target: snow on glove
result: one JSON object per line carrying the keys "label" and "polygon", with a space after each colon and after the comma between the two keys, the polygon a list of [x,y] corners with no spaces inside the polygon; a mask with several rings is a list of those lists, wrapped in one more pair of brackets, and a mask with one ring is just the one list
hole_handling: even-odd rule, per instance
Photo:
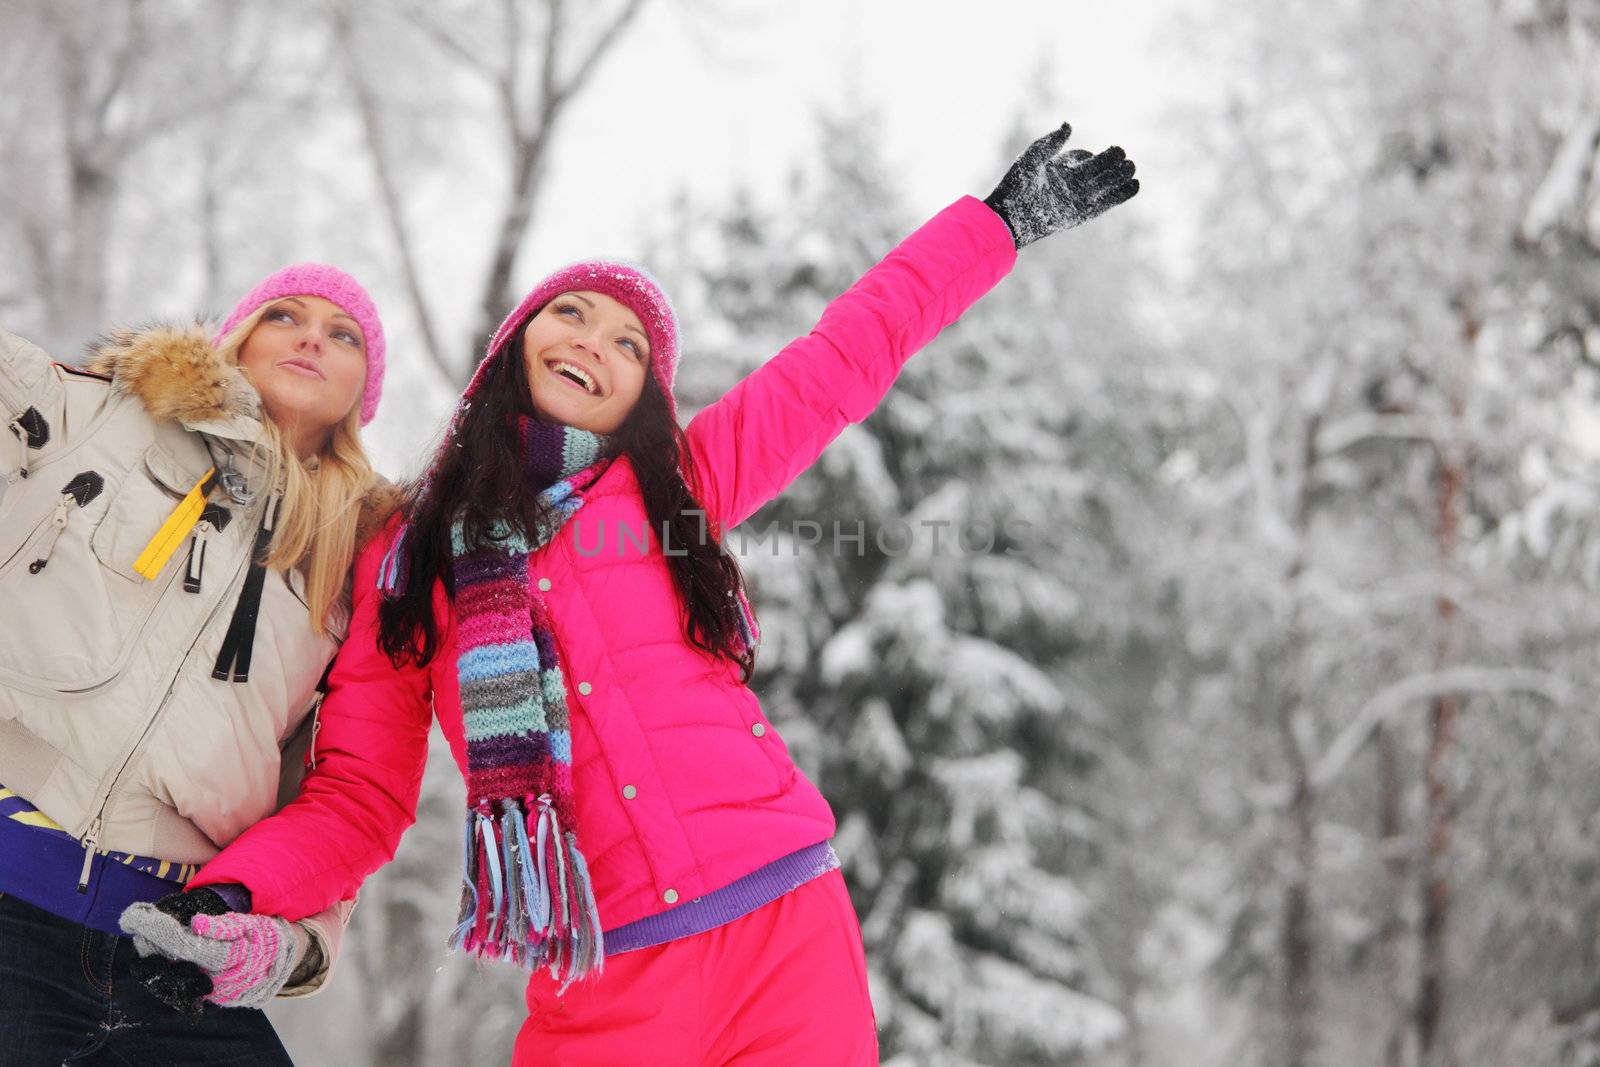
{"label": "snow on glove", "polygon": [[1070,124],[1065,124],[1033,142],[1012,165],[993,192],[984,201],[1008,224],[1018,248],[1056,232],[1083,224],[1137,194],[1140,183],[1134,178],[1135,166],[1120,147],[1111,147],[1097,155],[1080,149],[1057,155],[1072,133]]}
{"label": "snow on glove", "polygon": [[214,988],[210,978],[194,961],[166,956],[152,938],[171,939],[182,935],[190,919],[198,913],[223,914],[231,910],[228,901],[215,890],[204,888],[196,891],[173,893],[154,902],[129,905],[119,918],[120,927],[132,938],[139,957],[130,968],[133,977],[153,995],[176,1011],[193,1016],[200,1015],[205,998]]}
{"label": "snow on glove", "polygon": [[[227,911],[219,914],[202,911],[190,915],[187,927],[158,903],[132,905],[121,915],[120,926],[134,938],[135,948],[148,965],[138,977],[154,993],[181,1010],[198,1012],[200,998],[225,1007],[263,1007],[285,986],[310,947],[310,936],[299,926],[275,917]],[[176,1004],[164,991],[190,997],[190,1003]],[[189,967],[197,970],[205,988],[190,977]]]}

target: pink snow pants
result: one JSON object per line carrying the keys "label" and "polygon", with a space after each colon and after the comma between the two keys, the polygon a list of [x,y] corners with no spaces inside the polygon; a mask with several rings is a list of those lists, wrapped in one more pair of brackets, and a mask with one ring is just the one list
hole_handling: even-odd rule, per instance
{"label": "pink snow pants", "polygon": [[547,970],[531,979],[526,996],[529,1012],[515,1043],[512,1067],[720,1067],[727,1064],[742,1067],[864,1067],[878,1064],[876,1023],[869,998],[860,928],[840,871],[834,870],[733,922],[699,935],[608,958],[598,980],[576,983],[560,998]]}

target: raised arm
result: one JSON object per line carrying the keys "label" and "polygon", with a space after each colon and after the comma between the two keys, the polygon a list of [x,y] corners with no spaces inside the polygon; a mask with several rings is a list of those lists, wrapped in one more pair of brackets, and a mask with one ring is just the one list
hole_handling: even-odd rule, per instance
{"label": "raised arm", "polygon": [[313,749],[315,759],[294,802],[249,829],[201,869],[188,888],[235,882],[249,888],[253,911],[295,921],[353,896],[363,880],[391,859],[403,833],[413,823],[425,764],[432,711],[428,670],[408,664],[396,669],[378,646],[376,571],[393,533],[373,539],[359,557],[354,576],[354,609],[349,635],[336,660],[319,714]]}
{"label": "raised arm", "polygon": [[793,342],[692,419],[686,431],[697,494],[719,534],[737,525],[781,492],[821,455],[847,424],[865,419],[883,399],[906,361],[1010,272],[1020,247],[1049,234],[1084,223],[1137,193],[1132,164],[1118,147],[1095,155],[1083,151],[1057,155],[1071,133],[1066,124],[1030,145],[986,200],[964,196],[914,232],[829,306],[811,333]]}
{"label": "raised arm", "polygon": [[698,496],[719,532],[737,525],[778,494],[815,461],[847,424],[867,418],[887,393],[905,362],[1010,271],[1017,251],[1005,223],[979,199],[965,196],[922,226],[827,307],[813,331],[791,343],[692,419],[686,430]]}

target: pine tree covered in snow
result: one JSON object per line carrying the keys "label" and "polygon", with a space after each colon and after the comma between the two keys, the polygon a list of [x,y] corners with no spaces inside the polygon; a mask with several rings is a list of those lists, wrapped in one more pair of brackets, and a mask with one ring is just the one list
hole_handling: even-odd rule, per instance
{"label": "pine tree covered in snow", "polygon": [[[841,820],[836,842],[861,916],[886,1059],[899,1064],[1052,1064],[1078,1061],[1123,1039],[1127,1022],[1112,1002],[1120,984],[1096,942],[1097,900],[1084,880],[1115,817],[1099,811],[1082,788],[1110,714],[1075,676],[1084,661],[1138,637],[1126,583],[1134,548],[1121,535],[1140,491],[1101,476],[1152,439],[1115,421],[1107,367],[1127,367],[1137,332],[1103,301],[1130,272],[1111,239],[1074,235],[1029,249],[1020,272],[912,361],[885,402],[862,425],[849,427],[809,473],[729,538],[752,580],[765,634],[756,687],[805,769],[819,782]],[[689,204],[660,250],[686,321],[685,396],[700,404],[801,329],[913,225],[878,154],[871,117],[822,118],[818,152],[777,206],[737,196],[703,227]]]}

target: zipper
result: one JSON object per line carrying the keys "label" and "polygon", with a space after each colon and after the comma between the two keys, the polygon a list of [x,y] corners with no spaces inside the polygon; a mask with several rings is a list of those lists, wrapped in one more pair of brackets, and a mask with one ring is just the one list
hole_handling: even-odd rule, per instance
{"label": "zipper", "polygon": [[202,519],[195,527],[191,537],[183,586],[186,592],[196,594],[201,593],[201,588],[207,536],[211,528],[209,521]]}
{"label": "zipper", "polygon": [[40,449],[48,442],[49,434],[48,425],[36,408],[30,407],[15,416],[7,423],[7,427],[16,435],[22,445],[22,451],[18,473],[19,477],[25,479],[29,476],[28,451]]}
{"label": "zipper", "polygon": [[231,519],[231,512],[216,504],[207,504],[192,533],[185,573],[184,588],[186,592],[198,594],[201,590],[207,539],[211,533],[225,530]]}
{"label": "zipper", "polygon": [[29,477],[29,459],[28,436],[22,422],[23,415],[18,414],[6,425],[17,436],[22,445],[18,474],[20,478],[25,479]]}
{"label": "zipper", "polygon": [[62,494],[50,521],[50,527],[39,550],[40,555],[30,563],[28,569],[30,574],[37,574],[46,567],[54,546],[67,523],[69,512],[76,500],[68,494]]}
{"label": "zipper", "polygon": [[313,708],[313,715],[312,734],[308,756],[308,770],[314,770],[316,766],[316,748],[318,736],[320,732],[320,707],[326,694],[319,694],[316,703]]}
{"label": "zipper", "polygon": [[86,851],[77,889],[78,894],[83,894],[87,892],[93,859],[97,851],[99,833],[102,825],[102,818],[98,814],[91,824],[89,830],[81,841]]}
{"label": "zipper", "polygon": [[76,507],[82,508],[99,495],[104,488],[104,479],[95,471],[85,471],[73,477],[63,488],[54,513],[50,521],[51,526],[40,549],[40,554],[29,566],[29,574],[36,574],[43,570],[47,565],[56,543],[67,524],[71,508]]}
{"label": "zipper", "polygon": [[[106,808],[122,777],[143,744],[160,720],[183,669],[189,662],[195,649],[221,612],[227,597],[218,601],[196,633],[190,645],[179,659],[153,712],[116,772],[91,803],[95,813],[81,842],[87,850],[79,891],[86,892],[87,880]],[[248,552],[233,575],[235,581],[251,561]],[[162,600],[170,590],[172,580],[169,576],[167,589],[163,590]],[[268,500],[268,510],[276,501],[275,496]]]}

